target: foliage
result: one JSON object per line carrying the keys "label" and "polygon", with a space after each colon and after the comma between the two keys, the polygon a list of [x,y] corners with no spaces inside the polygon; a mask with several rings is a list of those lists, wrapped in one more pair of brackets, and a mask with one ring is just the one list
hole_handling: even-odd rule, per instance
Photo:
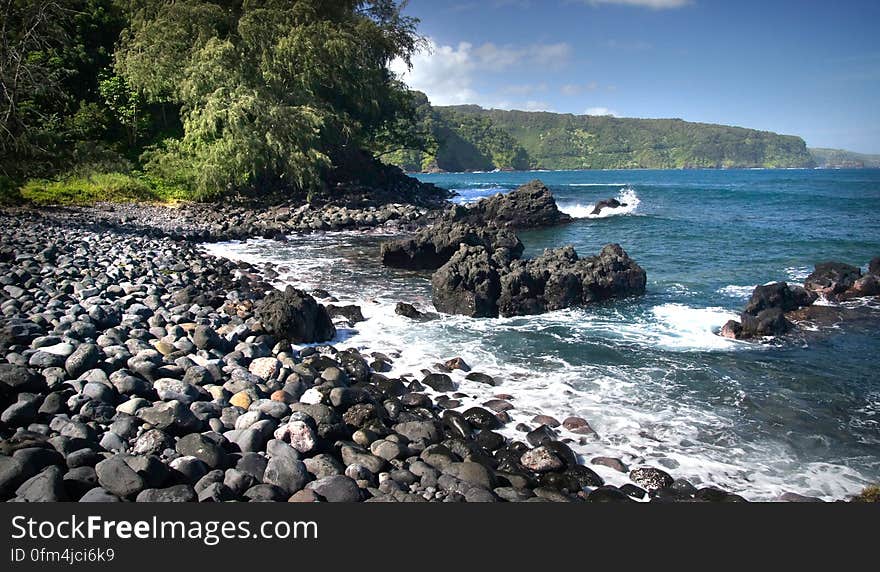
{"label": "foliage", "polygon": [[2,44],[0,61],[0,172],[16,180],[29,176],[50,174],[69,167],[76,142],[104,140],[109,123],[98,103],[100,99],[97,87],[98,72],[110,64],[113,45],[122,27],[121,17],[112,0],[4,0],[0,6],[0,40]]}
{"label": "foliage", "polygon": [[80,205],[101,202],[154,201],[169,201],[182,199],[187,195],[179,188],[170,187],[166,184],[146,176],[110,172],[108,173],[96,173],[82,177],[72,177],[55,180],[33,179],[26,182],[20,189],[21,198],[35,205]]}
{"label": "foliage", "polygon": [[16,205],[22,202],[22,198],[17,183],[10,178],[0,174],[0,206],[9,206]]}
{"label": "foliage", "polygon": [[424,131],[414,128],[418,102],[387,67],[397,57],[407,62],[421,41],[415,30],[416,20],[401,15],[401,4],[393,0],[5,0],[0,0],[2,54],[0,67],[0,173],[19,183],[30,179],[80,181],[72,187],[94,196],[87,183],[93,174],[142,170],[155,182],[188,189],[192,198],[208,198],[230,190],[310,190],[322,187],[343,160],[362,151],[378,156],[402,147],[428,148]]}
{"label": "foliage", "polygon": [[503,169],[521,170],[530,168],[528,154],[511,135],[495,126],[489,118],[458,112],[451,108],[431,108],[424,94],[415,93],[414,97],[426,103],[418,109],[417,125],[422,131],[430,134],[429,145],[421,149],[412,147],[400,150],[385,159],[408,171],[422,171],[436,169],[454,171]]}
{"label": "foliage", "polygon": [[[503,169],[615,169],[638,168],[708,168],[761,167],[775,168],[812,166],[812,160],[801,138],[735,127],[687,122],[676,119],[631,119],[536,112],[486,110],[476,106],[455,106],[433,108],[433,133],[440,145],[436,155],[436,167],[448,171]],[[420,170],[425,154],[399,154],[401,166],[410,170]]]}
{"label": "foliage", "polygon": [[317,187],[340,151],[348,147],[380,150],[408,125],[406,92],[386,67],[396,57],[409,58],[419,41],[415,33],[415,21],[401,16],[399,5],[389,0],[325,0],[213,2],[182,0],[171,2],[139,2],[116,53],[116,70],[149,104],[178,104],[184,134],[153,146],[145,157],[146,170],[167,177],[167,163],[181,170],[180,180],[201,197],[252,186],[301,189]]}

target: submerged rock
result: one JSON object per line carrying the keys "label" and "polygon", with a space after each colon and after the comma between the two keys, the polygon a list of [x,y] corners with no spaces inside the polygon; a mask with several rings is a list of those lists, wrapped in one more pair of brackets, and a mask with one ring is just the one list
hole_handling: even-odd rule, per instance
{"label": "submerged rock", "polygon": [[618,208],[627,206],[627,203],[622,203],[615,198],[610,198],[612,199],[601,200],[596,203],[593,210],[590,214],[593,215],[599,215],[603,209],[610,208]]}

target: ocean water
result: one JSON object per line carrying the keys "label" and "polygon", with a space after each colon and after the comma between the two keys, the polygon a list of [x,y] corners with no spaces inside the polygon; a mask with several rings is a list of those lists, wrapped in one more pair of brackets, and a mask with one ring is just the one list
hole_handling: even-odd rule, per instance
{"label": "ocean water", "polygon": [[[538,177],[551,188],[561,209],[577,218],[571,225],[519,233],[529,256],[570,243],[583,255],[595,254],[605,243],[618,242],[648,272],[646,296],[524,318],[473,319],[450,315],[424,324],[394,315],[393,304],[404,300],[431,311],[430,274],[382,268],[377,253],[382,236],[340,232],[293,238],[288,243],[260,240],[207,246],[215,254],[272,265],[283,274],[279,282],[328,290],[341,300],[361,304],[368,321],[340,330],[335,345],[383,352],[396,358],[393,375],[413,374],[442,360],[461,355],[474,370],[494,375],[502,384],[494,388],[468,382],[456,371],[467,406],[481,403],[499,393],[512,395],[514,421],[503,430],[509,437],[524,438],[514,427],[538,414],[586,417],[599,436],[573,447],[587,461],[596,456],[620,457],[629,467],[657,466],[699,485],[717,485],[755,500],[773,500],[786,491],[838,500],[880,480],[880,308],[861,302],[864,318],[762,343],[737,342],[721,338],[714,333],[743,307],[755,285],[778,280],[801,282],[816,262],[831,259],[863,266],[880,252],[880,170],[704,170],[696,171],[642,171],[475,173],[423,175],[419,178],[459,192],[462,203],[507,190]],[[592,203],[614,196],[627,205],[595,217],[589,215]],[[594,467],[609,483],[623,484],[627,476],[602,467]]]}

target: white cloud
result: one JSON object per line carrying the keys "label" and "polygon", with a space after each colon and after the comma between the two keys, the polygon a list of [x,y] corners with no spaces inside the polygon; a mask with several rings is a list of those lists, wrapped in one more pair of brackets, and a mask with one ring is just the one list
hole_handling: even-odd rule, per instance
{"label": "white cloud", "polygon": [[608,4],[614,4],[641,7],[645,7],[656,10],[671,9],[681,8],[692,3],[692,0],[581,0],[585,3],[593,5]]}
{"label": "white cloud", "polygon": [[585,115],[600,116],[608,116],[617,117],[619,116],[617,112],[606,107],[592,107],[585,110]]}
{"label": "white cloud", "polygon": [[[473,103],[485,106],[493,106],[490,100],[474,88],[475,78],[482,74],[504,71],[512,67],[528,67],[543,68],[564,66],[571,54],[571,46],[565,43],[547,44],[534,44],[525,46],[499,45],[486,43],[476,47],[472,43],[462,42],[458,46],[440,45],[428,38],[428,48],[416,54],[412,59],[412,68],[408,69],[402,59],[391,62],[390,69],[412,88],[424,92],[434,105],[450,105]],[[548,89],[545,83],[526,86],[511,86],[501,91],[513,95],[528,95]]]}
{"label": "white cloud", "polygon": [[478,99],[478,93],[472,88],[474,65],[472,54],[472,44],[462,43],[456,48],[449,46],[439,46],[429,40],[429,49],[418,53],[412,59],[412,68],[408,69],[403,60],[394,60],[388,67],[413,89],[425,92],[434,105],[450,105],[472,103]]}

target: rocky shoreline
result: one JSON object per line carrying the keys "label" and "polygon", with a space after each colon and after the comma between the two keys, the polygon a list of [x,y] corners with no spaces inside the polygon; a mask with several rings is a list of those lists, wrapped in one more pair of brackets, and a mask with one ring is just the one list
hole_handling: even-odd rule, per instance
{"label": "rocky shoreline", "polygon": [[[448,370],[470,368],[460,359],[425,367],[418,379],[385,377],[392,359],[383,354],[364,355],[325,344],[335,333],[332,318],[358,321],[356,308],[336,308],[316,302],[332,293],[279,292],[271,286],[272,272],[204,254],[198,242],[247,236],[269,219],[269,215],[214,231],[212,226],[229,215],[221,209],[214,217],[198,206],[189,217],[152,207],[130,205],[89,209],[23,210],[0,213],[4,230],[0,244],[0,500],[23,502],[62,501],[99,502],[142,501],[519,502],[744,501],[743,497],[712,487],[699,488],[656,467],[628,467],[618,458],[579,459],[569,445],[596,435],[586,419],[538,417],[518,428],[523,440],[509,440],[496,431],[508,422],[513,398],[500,392],[483,404],[459,412],[462,397]],[[607,485],[590,466],[600,465],[627,475],[629,482],[621,487]],[[468,378],[494,386],[492,378],[474,370]],[[398,312],[420,319],[412,307],[401,303]],[[407,217],[390,218],[392,227],[420,219]],[[290,219],[279,222],[279,232],[291,232]],[[789,493],[780,500],[816,500]],[[337,216],[324,208],[318,218]],[[358,211],[348,218],[375,216]],[[314,344],[297,350],[290,344]]]}

